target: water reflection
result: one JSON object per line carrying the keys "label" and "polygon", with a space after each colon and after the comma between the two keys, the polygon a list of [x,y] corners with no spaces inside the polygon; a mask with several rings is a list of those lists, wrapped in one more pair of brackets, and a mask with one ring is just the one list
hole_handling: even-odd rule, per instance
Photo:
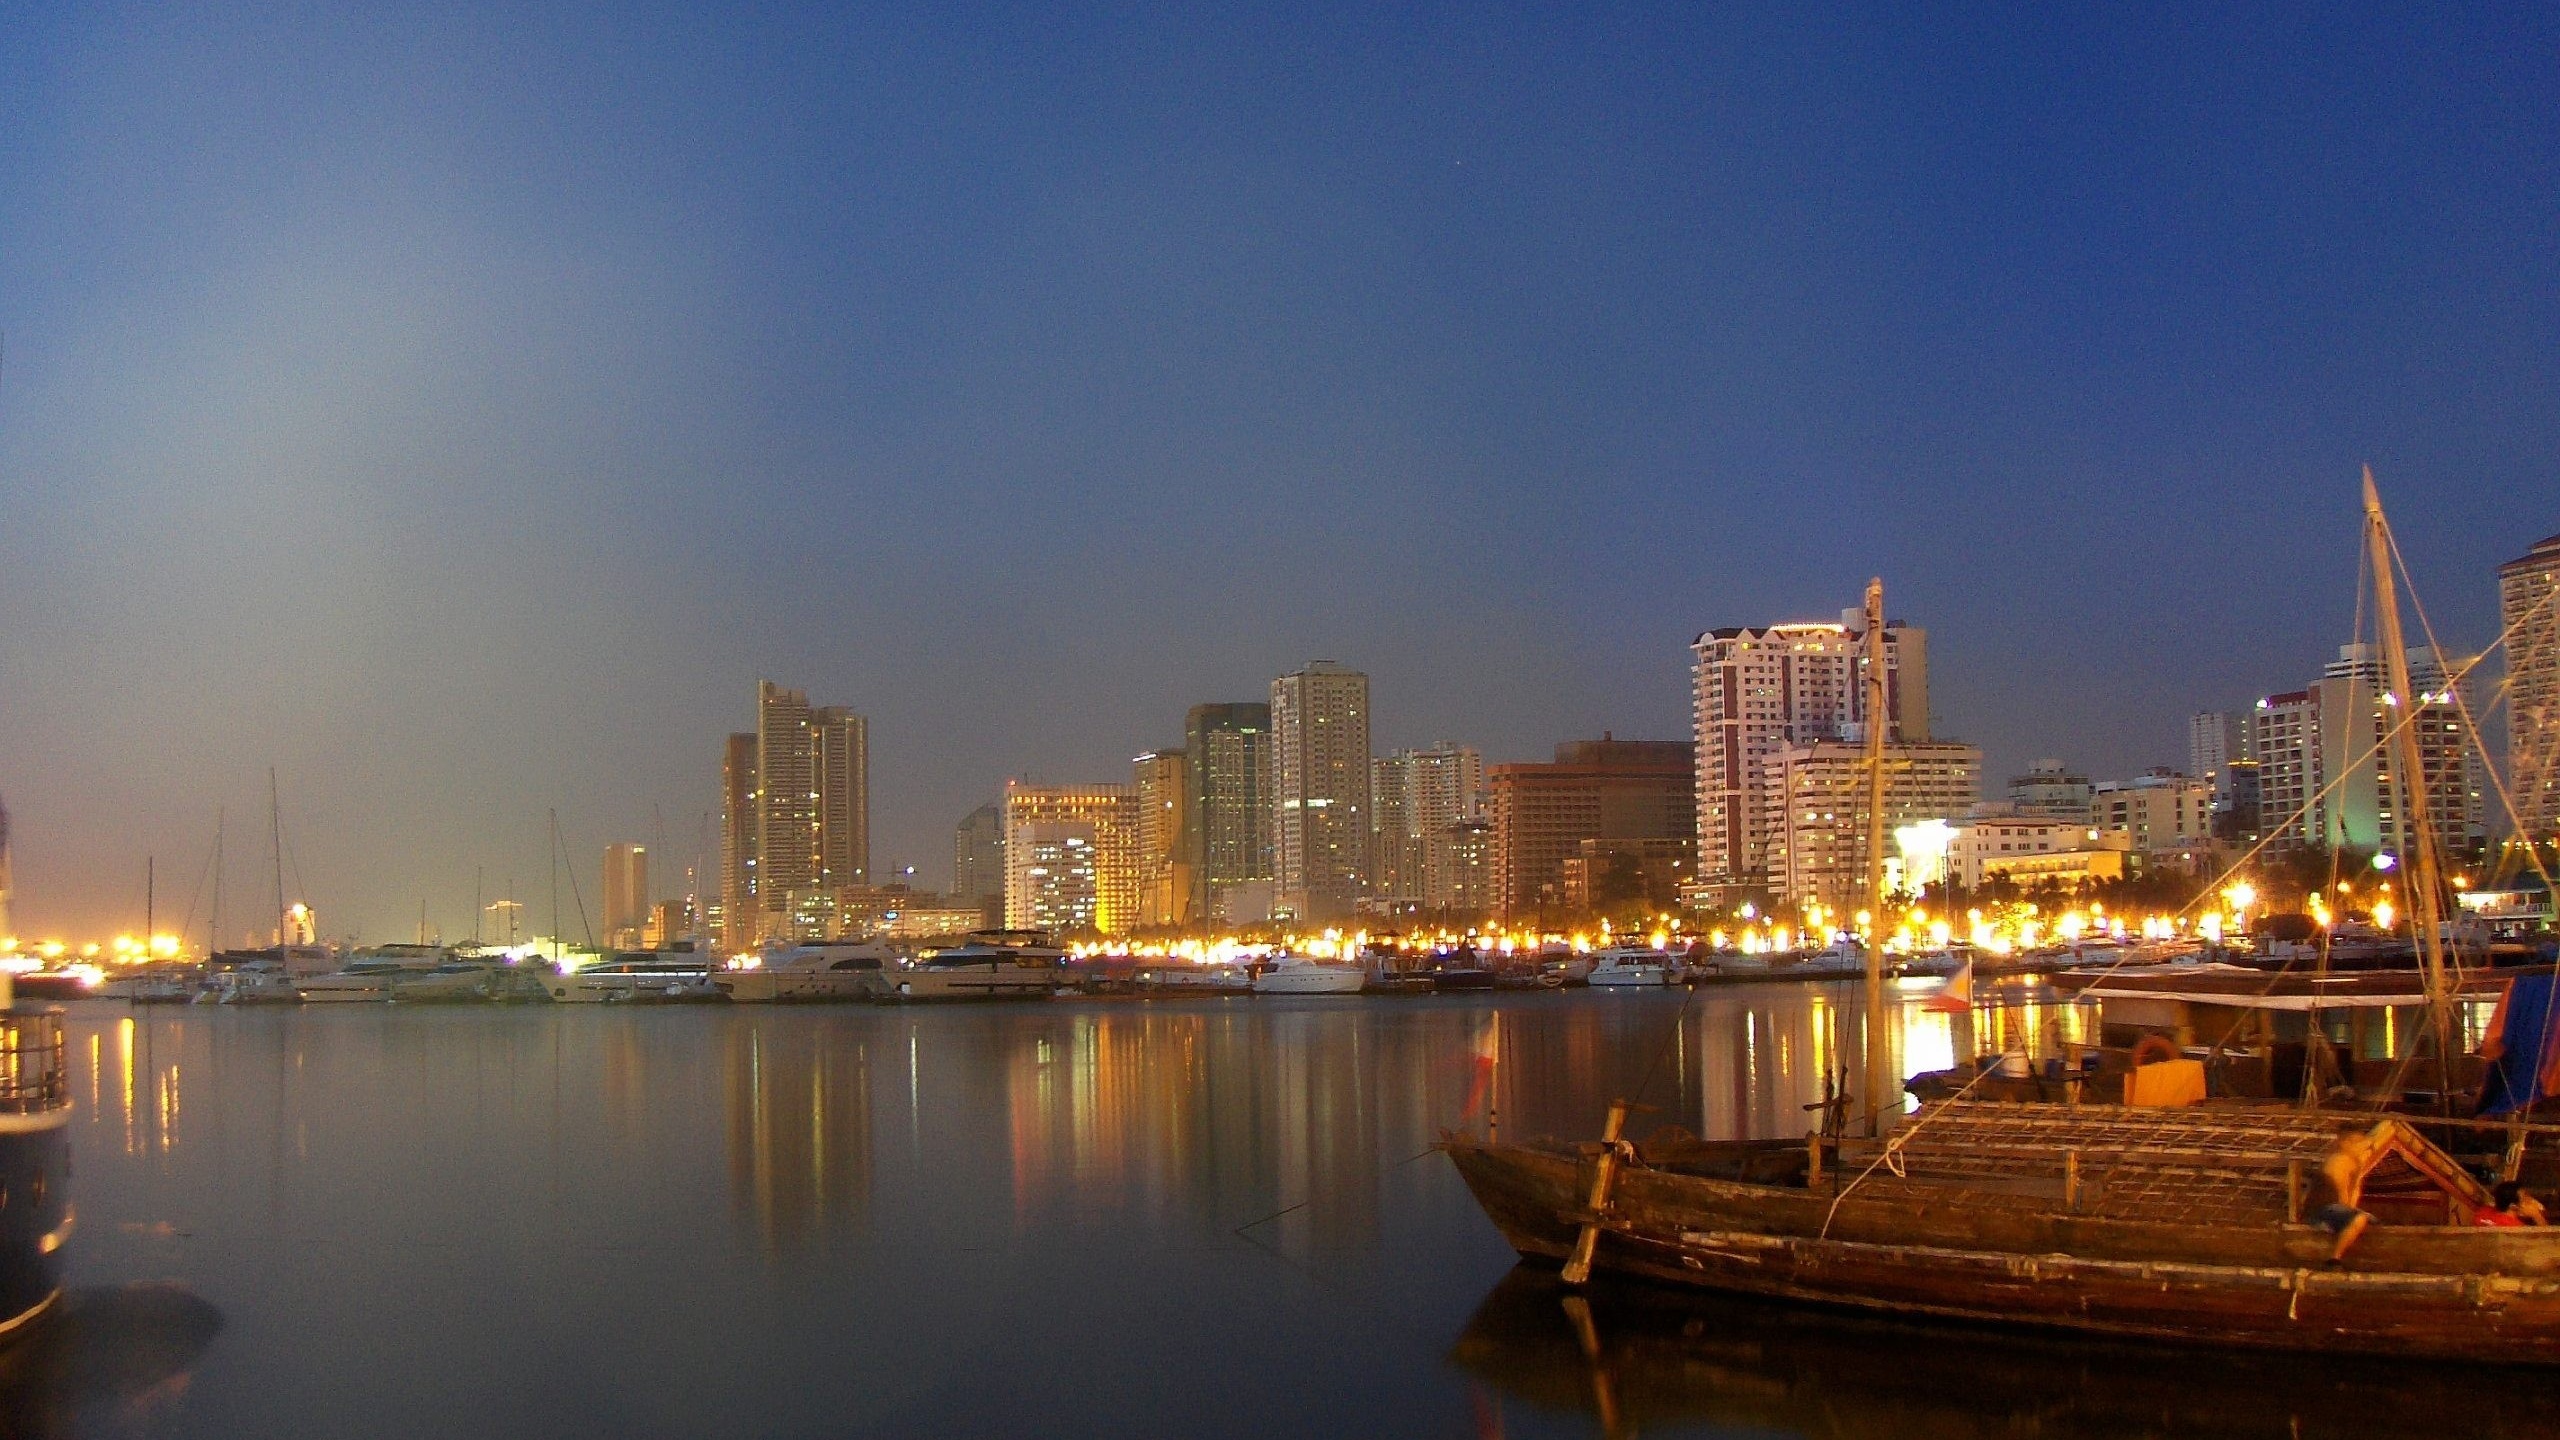
{"label": "water reflection", "polygon": [[1569,1290],[1548,1270],[1522,1266],[1488,1295],[1450,1352],[1450,1359],[1490,1389],[1495,1434],[1509,1410],[1583,1417],[1590,1433],[1615,1437],[1668,1427],[1700,1427],[1806,1437],[1930,1436],[2223,1437],[2453,1433],[2481,1437],[2547,1436],[2560,1383],[2534,1372],[2120,1345],[1979,1328],[1933,1327],[1623,1283],[1594,1284],[1586,1295]]}
{"label": "water reflection", "polygon": [[872,1175],[871,1046],[860,1031],[842,1034],[838,1027],[747,1026],[727,1027],[723,1058],[727,1091],[728,1167],[732,1207],[768,1255],[794,1252],[822,1239],[859,1235],[867,1219]]}
{"label": "water reflection", "polygon": [[185,1395],[193,1368],[222,1326],[221,1312],[183,1287],[155,1283],[73,1290],[34,1332],[0,1352],[0,1435],[40,1437],[144,1428],[167,1417]]}

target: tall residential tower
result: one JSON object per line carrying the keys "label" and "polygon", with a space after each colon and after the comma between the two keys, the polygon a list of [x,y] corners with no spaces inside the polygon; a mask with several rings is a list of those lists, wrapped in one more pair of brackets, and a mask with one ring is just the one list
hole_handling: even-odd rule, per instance
{"label": "tall residential tower", "polygon": [[1368,676],[1329,661],[1320,661],[1271,682],[1272,863],[1280,907],[1300,919],[1321,921],[1351,918],[1366,887],[1370,846],[1371,768]]}

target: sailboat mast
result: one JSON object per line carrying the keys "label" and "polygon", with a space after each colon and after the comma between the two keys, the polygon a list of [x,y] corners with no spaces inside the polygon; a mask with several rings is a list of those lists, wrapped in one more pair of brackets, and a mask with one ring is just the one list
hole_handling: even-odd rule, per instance
{"label": "sailboat mast", "polygon": [[282,961],[288,934],[284,884],[279,795],[276,772],[272,766],[270,772],[271,844],[273,855],[273,865],[277,946],[279,963]]}
{"label": "sailboat mast", "polygon": [[1882,943],[1885,909],[1884,899],[1885,743],[1888,704],[1886,677],[1883,586],[1880,577],[1871,579],[1864,596],[1864,762],[1866,783],[1866,895],[1869,921],[1864,949],[1865,1104],[1870,1134],[1881,1132],[1887,1099],[1891,1054],[1884,1013]]}
{"label": "sailboat mast", "polygon": [[217,807],[217,831],[213,859],[213,881],[211,910],[209,918],[206,958],[208,962],[220,948],[220,919],[223,884],[224,810]]}
{"label": "sailboat mast", "polygon": [[2393,818],[2407,890],[2408,909],[2416,935],[2440,1064],[2449,1086],[2454,1063],[2449,983],[2442,948],[2438,854],[2433,835],[2430,797],[2422,764],[2416,719],[2424,699],[2413,692],[2398,610],[2389,530],[2369,465],[2363,472],[2365,531],[2375,596],[2378,641],[2382,650],[2386,688],[2384,723],[2389,741]]}
{"label": "sailboat mast", "polygon": [[153,952],[153,936],[156,925],[156,857],[146,855],[146,920],[142,940],[143,953],[147,962]]}

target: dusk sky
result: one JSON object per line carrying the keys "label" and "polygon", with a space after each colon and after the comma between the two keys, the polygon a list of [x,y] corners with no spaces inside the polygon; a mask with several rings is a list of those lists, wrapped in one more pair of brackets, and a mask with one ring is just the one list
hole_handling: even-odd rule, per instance
{"label": "dusk sky", "polygon": [[300,882],[331,936],[468,935],[475,868],[548,914],[545,812],[556,807],[592,913],[600,848],[622,837],[711,860],[721,735],[748,727],[761,676],[871,717],[875,863],[948,883],[951,825],[1007,777],[1120,781],[1136,751],[1177,741],[1188,704],[1264,697],[1269,677],[1323,656],[1369,671],[1380,750],[1450,738],[1517,760],[1579,735],[1687,737],[1687,642],[1707,626],[1835,617],[1880,572],[1893,614],[1929,628],[1939,730],[1986,747],[1988,785],[2043,754],[2110,776],[2183,760],[2186,715],[2303,684],[2354,627],[2359,464],[2374,465],[2429,613],[2449,644],[2494,636],[2494,567],[2560,527],[2560,24],[2550,6],[2233,16],[2222,6],[2081,21],[2016,11],[1788,8],[1772,22],[1696,7],[1329,7],[20,6],[0,28],[0,786],[14,823],[21,932],[82,937],[140,925],[145,855],[158,856],[161,928],[185,915],[222,805],[231,815],[232,916],[265,905],[266,771],[276,768]]}

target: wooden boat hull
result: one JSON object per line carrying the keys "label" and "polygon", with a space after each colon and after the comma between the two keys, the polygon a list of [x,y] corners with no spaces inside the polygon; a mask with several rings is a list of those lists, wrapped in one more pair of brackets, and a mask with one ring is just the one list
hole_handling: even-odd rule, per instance
{"label": "wooden boat hull", "polygon": [[[2341,1269],[2326,1268],[2327,1233],[2305,1224],[2251,1228],[2170,1225],[1846,1197],[1834,1210],[1830,1191],[1720,1181],[1638,1168],[1621,1171],[1594,1259],[1599,1268],[1722,1291],[1888,1312],[2258,1348],[2560,1364],[2560,1232],[2374,1226]],[[1522,1256],[1561,1260],[1574,1247],[1592,1163],[1553,1150],[1452,1141],[1445,1147],[1487,1214]]]}

